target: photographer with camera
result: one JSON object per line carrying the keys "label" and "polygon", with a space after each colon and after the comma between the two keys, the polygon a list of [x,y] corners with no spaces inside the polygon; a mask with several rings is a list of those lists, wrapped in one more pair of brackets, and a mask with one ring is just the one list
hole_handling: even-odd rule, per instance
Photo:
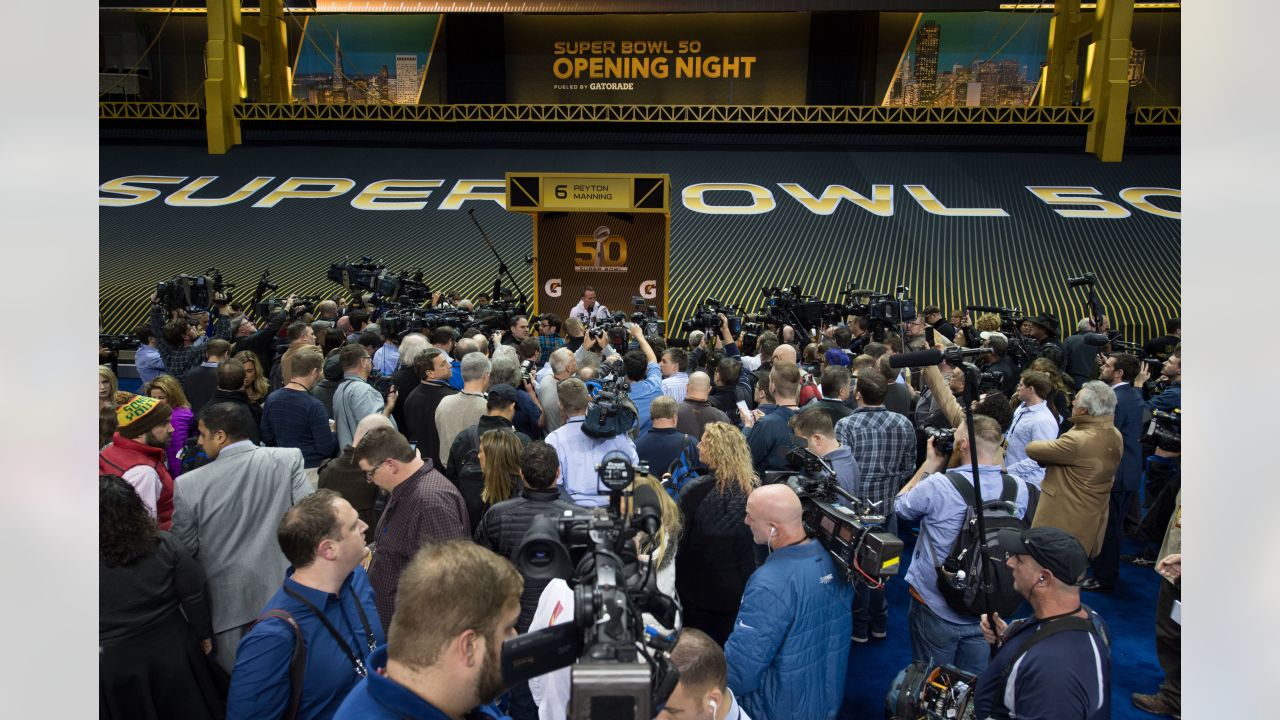
{"label": "photographer with camera", "polygon": [[400,586],[400,611],[389,621],[388,642],[368,656],[369,674],[358,683],[338,709],[334,720],[403,719],[429,720],[470,717],[506,718],[492,703],[505,689],[501,669],[502,642],[515,636],[523,581],[511,562],[467,540],[428,545],[405,568]]}
{"label": "photographer with camera", "polygon": [[1077,332],[1067,338],[1064,344],[1064,360],[1063,371],[1070,375],[1077,391],[1085,382],[1096,379],[1100,361],[1100,354],[1105,348],[1094,343],[1106,340],[1107,319],[1105,315],[1101,317],[1102,329],[1096,329],[1093,317],[1082,318],[1077,325]]}
{"label": "photographer with camera", "polygon": [[[1159,394],[1149,397],[1145,404],[1146,410],[1151,411],[1173,412],[1181,408],[1181,350],[1179,344],[1170,355],[1161,368],[1161,382],[1167,383]],[[1144,392],[1144,398],[1150,394],[1146,384],[1150,379],[1150,366],[1143,362],[1143,367],[1133,381],[1134,387]]]}
{"label": "photographer with camera", "polygon": [[854,596],[851,583],[841,581],[834,561],[822,545],[806,536],[800,499],[786,483],[757,487],[748,497],[745,520],[757,544],[767,545],[770,555],[748,580],[733,631],[724,647],[728,668],[728,683],[744,709],[754,717],[799,720],[831,720],[843,702],[850,647],[850,606]]}
{"label": "photographer with camera", "polygon": [[617,450],[626,455],[633,466],[639,462],[634,442],[624,432],[610,437],[592,437],[583,430],[590,401],[586,386],[580,379],[570,377],[555,385],[559,410],[565,420],[563,425],[547,436],[546,442],[556,449],[561,469],[561,483],[576,504],[586,507],[600,507],[608,504],[610,494],[599,483],[596,468],[607,453]]}
{"label": "photographer with camera", "polygon": [[650,418],[650,405],[654,399],[663,395],[662,371],[652,348],[644,336],[642,326],[637,323],[628,323],[627,332],[639,346],[639,350],[629,350],[623,358],[623,363],[626,376],[630,384],[629,395],[636,409],[637,415],[635,438],[639,439],[649,432],[652,426]]}
{"label": "photographer with camera", "polygon": [[[197,316],[182,310],[173,310],[168,321],[164,319],[165,314],[157,294],[152,294],[149,325],[153,335],[157,338],[157,348],[168,372],[181,382],[185,379],[187,372],[205,359],[204,346],[209,339]],[[213,328],[213,337],[226,340],[230,338],[230,324],[226,316],[228,309],[225,304],[219,304],[219,317]],[[225,298],[220,293],[215,296],[215,301],[221,301]]]}
{"label": "photographer with camera", "polygon": [[[966,672],[977,674],[987,665],[990,654],[977,617],[954,609],[940,591],[938,568],[950,554],[972,509],[973,472],[968,460],[970,456],[968,425],[962,419],[953,436],[954,448],[965,461],[948,471],[949,448],[939,448],[934,436],[927,440],[926,460],[899,492],[895,502],[895,511],[902,520],[920,523],[920,533],[905,579],[910,587],[911,602],[908,617],[913,662],[929,662],[940,665],[952,665]],[[1014,488],[1013,514],[1020,519],[1025,515],[1028,499],[1027,484],[1004,474],[1000,462],[1002,437],[999,424],[991,418],[974,414],[973,419],[982,496],[986,500],[1001,499],[1010,485]],[[967,486],[969,497],[961,492]]]}
{"label": "photographer with camera", "polygon": [[1099,614],[1082,605],[1077,583],[1089,563],[1084,548],[1070,534],[1052,527],[1038,527],[1019,532],[1007,529],[999,532],[999,544],[1006,554],[1015,589],[1028,601],[1035,615],[1007,624],[995,615],[995,634],[984,615],[981,625],[986,642],[1000,648],[977,679],[973,699],[976,718],[1053,718],[1063,720],[1103,720],[1110,717],[1110,683],[1111,665],[1109,633]]}

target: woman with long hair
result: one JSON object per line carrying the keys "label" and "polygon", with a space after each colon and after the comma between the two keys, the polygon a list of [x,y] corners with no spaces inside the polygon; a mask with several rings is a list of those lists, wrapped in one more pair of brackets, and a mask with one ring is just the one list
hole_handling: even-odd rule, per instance
{"label": "woman with long hair", "polygon": [[661,520],[660,529],[656,536],[651,537],[642,532],[636,537],[640,560],[650,563],[656,572],[658,589],[669,596],[674,595],[676,573],[675,560],[683,527],[682,515],[679,506],[662,486],[661,481],[652,475],[647,474],[641,475],[637,474],[632,485],[632,490],[642,486],[649,486],[659,500],[661,508]]}
{"label": "woman with long hair", "polygon": [[679,539],[676,560],[676,585],[684,609],[684,624],[702,630],[723,645],[732,630],[746,582],[756,566],[752,536],[745,522],[747,496],[758,483],[748,447],[741,431],[727,423],[713,422],[706,425],[698,448],[701,461],[710,472],[685,486],[680,493],[679,506],[684,522],[684,530]]}
{"label": "woman with long hair", "polygon": [[225,676],[218,677],[208,654],[212,652],[212,622],[204,593],[205,573],[176,537],[157,528],[133,487],[116,475],[100,475],[99,568],[100,719],[153,718],[222,718],[225,714]]}
{"label": "woman with long hair", "polygon": [[269,391],[269,374],[261,365],[261,359],[254,351],[246,350],[234,355],[234,358],[243,364],[245,372],[245,383],[243,388],[251,404],[261,406]]}
{"label": "woman with long hair", "polygon": [[99,365],[99,406],[100,410],[115,410],[115,396],[118,391],[118,382],[115,374],[107,365]]}
{"label": "woman with long hair", "polygon": [[190,436],[194,423],[194,416],[190,404],[180,383],[171,375],[165,374],[157,377],[142,387],[142,394],[152,397],[167,403],[172,411],[170,422],[174,428],[166,450],[168,467],[173,478],[178,477],[182,472],[180,453]]}
{"label": "woman with long hair", "polygon": [[520,489],[520,455],[523,448],[518,436],[510,430],[496,429],[485,432],[480,438],[477,459],[482,470],[483,482],[478,488],[463,477],[460,481],[460,490],[466,502],[473,528],[477,528],[484,513],[495,504],[514,497]]}

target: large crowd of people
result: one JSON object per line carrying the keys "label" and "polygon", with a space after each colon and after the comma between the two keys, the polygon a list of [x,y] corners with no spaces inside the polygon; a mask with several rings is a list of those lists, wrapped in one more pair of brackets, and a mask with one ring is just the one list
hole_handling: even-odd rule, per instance
{"label": "large crowd of people", "polygon": [[[515,561],[525,533],[539,517],[588,513],[611,503],[598,471],[605,459],[625,459],[661,500],[661,529],[637,538],[634,560],[680,601],[683,630],[670,656],[681,678],[655,716],[666,718],[835,718],[844,699],[852,650],[888,636],[890,612],[906,616],[911,651],[902,664],[947,665],[971,677],[977,717],[1110,717],[1110,630],[1081,594],[1115,592],[1121,561],[1153,567],[1163,576],[1153,643],[1166,680],[1131,702],[1154,715],[1180,716],[1179,624],[1172,616],[1180,590],[1180,447],[1148,432],[1153,413],[1180,413],[1180,324],[1144,346],[1097,344],[1107,318],[1084,318],[1068,338],[1047,313],[1002,328],[999,318],[929,308],[893,327],[857,316],[811,331],[778,323],[756,337],[732,334],[729,320],[683,337],[646,336],[640,324],[599,332],[610,315],[588,287],[567,318],[496,313],[503,326],[382,328],[376,305],[332,300],[300,308],[290,299],[266,318],[252,318],[232,303],[167,311],[154,299],[135,357],[139,392],[122,391],[116,373],[100,365],[100,701],[103,718],[567,718],[567,674],[506,686],[501,669],[503,640],[573,619],[564,581],[522,576]],[[914,544],[906,574],[910,605],[891,607],[881,583],[848,580],[805,524],[801,497],[785,482],[798,446],[823,459],[841,489],[887,519],[882,529]],[[1017,620],[966,606],[944,587],[972,516],[975,483],[1004,529],[983,548],[1005,594],[1031,609]],[[603,398],[631,425],[608,433],[592,409]],[[901,368],[893,356],[942,349],[941,364]],[[431,304],[479,310],[484,304],[444,292]],[[1121,557],[1125,536],[1139,537],[1146,551]]]}

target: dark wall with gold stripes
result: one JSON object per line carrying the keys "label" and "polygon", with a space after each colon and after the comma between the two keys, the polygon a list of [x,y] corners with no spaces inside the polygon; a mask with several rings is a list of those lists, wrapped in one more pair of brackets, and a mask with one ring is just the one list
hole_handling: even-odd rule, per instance
{"label": "dark wall with gold stripes", "polygon": [[[184,184],[153,184],[161,196],[130,207],[100,207],[100,312],[105,332],[124,332],[141,321],[156,280],[217,266],[248,297],[262,271],[269,268],[285,293],[326,294],[339,289],[324,277],[330,263],[366,254],[381,258],[394,268],[421,268],[432,288],[455,289],[470,297],[491,285],[498,266],[465,212],[472,207],[519,281],[531,292],[531,271],[522,259],[531,252],[532,221],[487,200],[461,202],[459,209],[441,209],[460,180],[501,180],[507,171],[669,173],[672,181],[671,322],[687,317],[707,295],[756,310],[762,286],[797,284],[831,302],[848,285],[887,292],[906,284],[918,305],[1000,304],[1059,316],[1066,335],[1084,313],[1082,292],[1067,289],[1065,278],[1092,270],[1113,324],[1135,339],[1161,334],[1163,318],[1180,315],[1180,168],[1178,156],[1134,156],[1119,164],[1103,164],[1088,155],[925,151],[749,150],[457,150],[367,147],[239,147],[220,157],[192,147],[103,146],[100,153],[100,181],[143,175],[187,178],[217,176],[192,197],[217,198],[230,195],[257,177],[275,178],[244,200],[220,207],[178,207],[165,201]],[[351,201],[371,182],[393,179],[441,180],[421,209],[371,210],[354,208]],[[892,215],[878,214],[843,200],[828,214],[814,213],[781,187],[792,182],[814,197],[836,184],[871,198],[873,185],[892,185]],[[273,207],[253,207],[288,177],[349,178],[355,187],[336,199],[284,199]],[[1113,206],[1110,217],[1063,217],[1061,212],[1098,210],[1088,205],[1050,205],[1027,186],[1088,188]],[[745,191],[709,191],[702,196],[709,212],[696,212],[683,201],[684,189],[707,182],[756,185],[772,198],[772,210],[734,215],[725,207],[769,205]],[[1000,209],[1004,217],[930,214],[907,188],[921,185],[946,208]],[[1121,199],[1122,190],[1165,187],[1144,210]]]}

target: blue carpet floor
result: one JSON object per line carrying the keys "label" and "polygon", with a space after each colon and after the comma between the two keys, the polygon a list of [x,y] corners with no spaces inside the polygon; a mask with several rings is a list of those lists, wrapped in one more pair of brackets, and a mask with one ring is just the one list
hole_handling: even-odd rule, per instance
{"label": "blue carpet floor", "polygon": [[[1121,580],[1113,594],[1082,593],[1082,600],[1105,618],[1112,635],[1111,655],[1112,671],[1112,719],[1117,720],[1151,720],[1156,717],[1134,708],[1129,699],[1132,692],[1154,693],[1163,677],[1155,655],[1154,622],[1156,599],[1161,578],[1153,570],[1121,562]],[[889,614],[887,638],[852,646],[844,702],[839,717],[843,720],[875,720],[884,717],[884,697],[895,675],[912,660],[906,617],[910,599],[904,577],[914,543],[914,534],[904,529],[901,533],[906,544],[901,572],[887,583]],[[1133,553],[1138,549],[1126,539],[1124,553]],[[1029,613],[1029,607],[1024,604],[1022,614]]]}

